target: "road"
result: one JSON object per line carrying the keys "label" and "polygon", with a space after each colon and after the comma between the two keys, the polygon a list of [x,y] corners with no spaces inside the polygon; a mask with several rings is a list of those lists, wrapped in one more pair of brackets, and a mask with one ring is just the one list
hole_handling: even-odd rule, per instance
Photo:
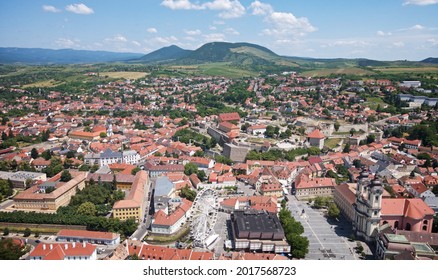
{"label": "road", "polygon": [[13,200],[9,200],[11,199],[7,200],[3,201],[5,202],[0,203],[0,209],[3,209],[11,207],[13,204]]}
{"label": "road", "polygon": [[309,252],[306,256],[306,259],[315,260],[331,260],[335,259],[346,260],[357,260],[358,258],[353,249],[357,244],[353,241],[348,241],[348,237],[352,234],[351,225],[346,220],[341,218],[340,221],[328,221],[323,215],[321,211],[313,209],[304,201],[298,201],[295,196],[289,195],[288,207],[294,217],[297,221],[301,222],[304,228],[304,234],[309,240]]}

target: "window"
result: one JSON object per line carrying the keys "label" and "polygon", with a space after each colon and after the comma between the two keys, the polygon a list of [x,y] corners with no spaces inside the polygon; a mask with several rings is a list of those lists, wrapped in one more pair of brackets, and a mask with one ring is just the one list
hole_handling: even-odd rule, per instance
{"label": "window", "polygon": [[396,221],[394,223],[394,229],[398,229],[398,225],[399,223],[400,222]]}
{"label": "window", "polygon": [[405,230],[409,230],[407,231],[411,230],[411,224],[409,223],[407,223],[405,227]]}
{"label": "window", "polygon": [[376,202],[380,201],[379,200],[379,196],[377,194],[375,197]]}

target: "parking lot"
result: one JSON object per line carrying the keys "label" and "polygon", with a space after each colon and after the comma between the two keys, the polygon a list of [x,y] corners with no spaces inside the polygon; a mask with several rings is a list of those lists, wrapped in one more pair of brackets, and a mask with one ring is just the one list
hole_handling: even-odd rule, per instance
{"label": "parking lot", "polygon": [[356,260],[360,257],[355,253],[353,248],[356,246],[356,241],[348,241],[348,239],[352,233],[351,223],[348,223],[343,217],[338,221],[329,221],[324,216],[322,211],[313,209],[307,205],[306,201],[299,201],[293,196],[289,195],[288,207],[294,217],[297,221],[301,222],[304,228],[304,234],[309,240],[309,252],[306,256],[306,259],[313,260]]}

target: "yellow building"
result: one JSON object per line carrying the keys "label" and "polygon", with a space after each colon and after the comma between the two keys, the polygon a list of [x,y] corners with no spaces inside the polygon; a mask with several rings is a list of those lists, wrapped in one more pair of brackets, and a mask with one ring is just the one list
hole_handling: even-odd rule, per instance
{"label": "yellow building", "polygon": [[149,185],[148,175],[146,171],[140,170],[135,176],[134,182],[131,187],[131,190],[125,199],[116,202],[113,207],[113,217],[122,220],[133,218],[137,221],[141,220],[143,216],[143,204],[144,200],[145,188],[146,186],[146,194],[148,191],[148,183]]}
{"label": "yellow building", "polygon": [[[87,176],[87,172],[71,171],[72,179],[67,182],[59,182],[60,173],[42,184],[30,188],[20,193],[13,198],[14,204],[13,209],[25,211],[42,211],[55,212],[60,206],[66,206],[70,203],[71,197],[75,195],[77,190],[82,190],[85,186],[85,180]],[[49,193],[45,193],[44,184],[48,184],[51,183],[55,189]]]}

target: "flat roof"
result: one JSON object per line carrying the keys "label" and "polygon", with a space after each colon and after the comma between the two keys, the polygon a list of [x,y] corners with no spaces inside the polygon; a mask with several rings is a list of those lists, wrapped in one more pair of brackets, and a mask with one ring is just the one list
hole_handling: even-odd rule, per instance
{"label": "flat roof", "polygon": [[390,242],[399,243],[409,243],[408,239],[403,235],[393,234],[385,234],[385,235]]}

